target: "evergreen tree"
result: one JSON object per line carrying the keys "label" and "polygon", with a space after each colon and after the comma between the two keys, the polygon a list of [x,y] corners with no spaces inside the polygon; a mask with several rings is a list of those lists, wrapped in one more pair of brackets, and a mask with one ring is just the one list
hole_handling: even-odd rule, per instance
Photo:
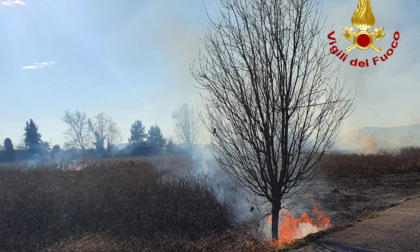
{"label": "evergreen tree", "polygon": [[5,160],[7,162],[15,162],[16,160],[15,150],[14,149],[13,144],[10,138],[6,138],[4,141],[5,157],[4,161]]}
{"label": "evergreen tree", "polygon": [[166,154],[170,155],[175,153],[175,146],[173,140],[171,140],[173,139],[169,140],[167,145],[166,148]]}
{"label": "evergreen tree", "polygon": [[140,120],[136,120],[132,125],[131,128],[130,133],[131,131],[131,136],[128,140],[130,143],[135,144],[143,143],[147,137],[147,135],[145,132],[145,128]]}
{"label": "evergreen tree", "polygon": [[61,154],[61,149],[59,145],[54,145],[52,148],[51,152],[51,156],[54,160],[58,160],[59,158],[60,152]]}
{"label": "evergreen tree", "polygon": [[148,136],[147,141],[151,148],[151,154],[155,154],[156,155],[161,154],[166,143],[166,140],[163,136],[159,127],[160,126],[154,125],[156,126],[151,126],[148,132]]}
{"label": "evergreen tree", "polygon": [[42,143],[41,136],[41,135],[38,131],[38,127],[32,119],[30,119],[30,121],[26,123],[24,138],[25,147],[27,148],[30,153],[35,154],[39,153],[40,151],[40,143]]}

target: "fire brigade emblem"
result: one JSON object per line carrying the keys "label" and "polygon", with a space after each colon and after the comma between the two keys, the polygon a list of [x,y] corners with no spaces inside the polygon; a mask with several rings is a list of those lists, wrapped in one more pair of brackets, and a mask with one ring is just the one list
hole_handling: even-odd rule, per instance
{"label": "fire brigade emblem", "polygon": [[347,32],[341,35],[347,40],[352,41],[353,39],[353,44],[344,49],[348,52],[353,49],[357,48],[361,50],[366,50],[371,48],[377,52],[381,52],[381,48],[380,48],[372,43],[381,39],[386,35],[382,32],[384,28],[382,27],[373,29],[373,32],[369,32],[369,29],[374,26],[375,22],[375,18],[372,11],[372,7],[369,0],[359,0],[357,8],[353,15],[351,20],[354,27],[356,27],[359,31],[356,33],[352,28],[344,27],[344,31]]}

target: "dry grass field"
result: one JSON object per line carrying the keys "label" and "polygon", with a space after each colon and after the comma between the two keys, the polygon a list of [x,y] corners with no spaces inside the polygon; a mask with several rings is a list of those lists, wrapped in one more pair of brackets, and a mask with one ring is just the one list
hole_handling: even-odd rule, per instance
{"label": "dry grass field", "polygon": [[324,155],[320,165],[323,171],[329,175],[335,176],[352,177],[375,177],[379,175],[390,174],[398,174],[412,172],[420,172],[420,148],[415,147],[402,148],[400,153],[386,153],[386,152],[378,154],[352,154],[332,153]]}
{"label": "dry grass field", "polygon": [[[145,159],[114,159],[90,161],[79,161],[80,171],[62,169],[70,165],[45,164],[29,169],[23,165],[0,165],[0,251],[269,251],[267,244],[261,242],[248,224],[232,224],[229,202],[218,202],[216,193],[207,186],[198,181],[181,179],[170,179],[174,173],[183,175],[188,173],[192,161],[185,157],[160,157]],[[335,153],[326,155],[321,162],[320,171],[326,174],[331,183],[339,184],[345,178],[353,179],[358,178],[370,179],[388,174],[408,174],[420,171],[420,152],[414,149],[398,154],[360,155]],[[373,188],[375,184],[363,184]],[[349,199],[346,195],[342,194],[342,199]],[[251,246],[244,241],[251,241]]]}
{"label": "dry grass field", "polygon": [[45,165],[29,171],[2,171],[0,177],[0,250],[11,251],[37,251],[41,250],[62,251],[74,251],[76,247],[86,251],[139,251],[151,248],[155,251],[182,250],[183,244],[229,229],[226,210],[215,198],[211,190],[207,187],[191,181],[165,182],[161,179],[161,175],[150,163],[143,160],[105,160],[88,163],[81,171],[58,171],[54,165]]}

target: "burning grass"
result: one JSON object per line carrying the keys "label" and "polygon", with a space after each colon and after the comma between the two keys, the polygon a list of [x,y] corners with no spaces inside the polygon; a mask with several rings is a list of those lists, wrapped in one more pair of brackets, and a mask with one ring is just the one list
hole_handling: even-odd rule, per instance
{"label": "burning grass", "polygon": [[[88,244],[90,240],[96,241],[97,251],[140,251],[151,247],[155,251],[167,251],[161,237],[165,237],[168,244],[172,241],[180,241],[178,247],[185,243],[198,240],[215,233],[225,232],[229,227],[226,211],[215,198],[213,192],[208,188],[192,181],[183,181],[181,187],[179,183],[163,182],[160,174],[147,162],[140,160],[110,160],[86,163],[81,171],[64,171],[56,169],[56,165],[44,165],[38,169],[27,171],[2,171],[0,179],[0,250],[13,251],[35,251],[53,249],[50,251],[74,251],[69,244]],[[117,250],[112,249],[116,243]]]}
{"label": "burning grass", "polygon": [[[299,217],[296,216],[294,211],[287,211],[283,208],[280,212],[280,218],[278,227],[278,231],[279,239],[268,243],[271,248],[280,249],[287,247],[290,244],[295,242],[295,240],[305,237],[310,234],[315,233],[330,228],[331,224],[330,220],[324,213],[318,203],[314,200],[310,194],[307,195],[311,202],[313,207],[311,214],[312,218],[304,211]],[[271,214],[266,219],[268,226],[271,227],[272,221]]]}
{"label": "burning grass", "polygon": [[[74,162],[60,166],[55,164],[45,165],[29,170],[24,165],[0,166],[0,250],[11,251],[270,251],[281,246],[271,246],[252,231],[256,226],[240,225],[233,225],[228,222],[229,205],[220,203],[212,190],[194,180],[173,180],[173,173],[184,175],[190,170],[191,161],[184,157],[164,157],[148,159],[121,159]],[[399,154],[360,155],[354,154],[329,154],[324,157],[320,169],[330,175],[328,179],[342,183],[343,179],[333,179],[339,177],[376,177],[383,174],[420,171],[420,150],[409,148]],[[325,221],[327,218],[315,204],[311,213],[299,215],[292,212],[282,212],[280,235],[285,232],[284,226],[294,227],[307,226],[311,231],[318,231],[329,227],[331,223]],[[315,239],[319,236],[312,234],[300,240],[294,240],[305,235],[297,235],[298,231],[289,230],[287,242],[283,241],[281,247],[285,249]],[[340,193],[330,193],[329,195],[340,197]],[[320,202],[326,207],[333,203]],[[176,173],[162,169],[175,169]],[[324,230],[317,234],[329,232]]]}

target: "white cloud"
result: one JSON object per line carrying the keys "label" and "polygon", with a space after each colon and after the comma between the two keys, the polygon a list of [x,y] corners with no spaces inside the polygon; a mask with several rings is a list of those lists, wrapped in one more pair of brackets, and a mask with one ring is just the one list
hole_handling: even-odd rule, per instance
{"label": "white cloud", "polygon": [[22,70],[36,70],[41,69],[46,67],[50,67],[56,64],[56,62],[54,61],[50,61],[48,62],[34,63],[34,64],[22,67]]}
{"label": "white cloud", "polygon": [[27,4],[22,1],[18,0],[8,0],[6,1],[1,1],[1,5],[7,6],[16,5],[23,5],[23,6]]}

